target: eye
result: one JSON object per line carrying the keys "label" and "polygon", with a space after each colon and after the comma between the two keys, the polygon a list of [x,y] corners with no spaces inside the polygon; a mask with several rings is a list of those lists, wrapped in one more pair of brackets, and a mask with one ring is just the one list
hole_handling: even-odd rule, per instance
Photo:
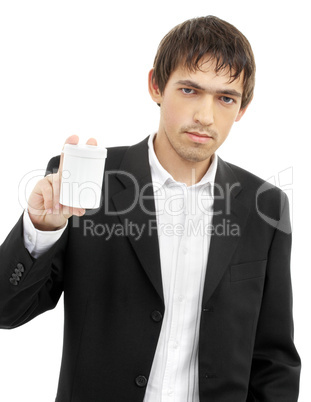
{"label": "eye", "polygon": [[190,95],[188,94],[193,94],[196,92],[192,89],[188,88],[181,88],[181,91],[185,94]]}
{"label": "eye", "polygon": [[235,100],[231,98],[226,96],[222,96],[220,99],[226,104],[231,104],[235,102]]}

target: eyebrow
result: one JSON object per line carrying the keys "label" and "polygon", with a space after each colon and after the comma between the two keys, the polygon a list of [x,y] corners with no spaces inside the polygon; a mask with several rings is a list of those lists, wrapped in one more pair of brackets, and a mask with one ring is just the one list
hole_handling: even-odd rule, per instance
{"label": "eyebrow", "polygon": [[219,89],[213,90],[206,87],[203,87],[195,82],[191,80],[180,80],[176,82],[176,85],[181,85],[191,87],[205,92],[214,93],[220,94],[229,95],[241,98],[242,96],[243,95],[239,92],[233,89]]}

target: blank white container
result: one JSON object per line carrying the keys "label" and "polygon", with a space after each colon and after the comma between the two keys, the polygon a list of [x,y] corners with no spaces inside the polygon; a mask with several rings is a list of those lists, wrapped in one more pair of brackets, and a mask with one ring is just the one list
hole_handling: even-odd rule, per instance
{"label": "blank white container", "polygon": [[74,145],[70,144],[65,144],[63,151],[64,155],[62,176],[61,180],[60,201],[62,205],[79,208],[90,209],[98,208],[100,205],[103,179],[107,149],[103,147],[81,144]]}

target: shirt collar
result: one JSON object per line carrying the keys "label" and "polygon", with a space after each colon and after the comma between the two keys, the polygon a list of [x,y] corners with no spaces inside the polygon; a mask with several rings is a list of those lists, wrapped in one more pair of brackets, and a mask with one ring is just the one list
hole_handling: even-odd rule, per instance
{"label": "shirt collar", "polygon": [[[168,171],[163,168],[158,159],[156,155],[154,150],[154,146],[153,142],[156,135],[156,133],[154,133],[149,136],[148,145],[149,162],[151,170],[151,174],[153,183],[154,193],[160,190],[163,185],[170,183],[180,183],[176,181]],[[214,185],[218,162],[218,158],[216,154],[212,154],[212,162],[209,168],[204,175],[200,181],[192,186],[190,187],[198,187],[204,185],[210,184],[211,188],[212,196],[214,192]]]}

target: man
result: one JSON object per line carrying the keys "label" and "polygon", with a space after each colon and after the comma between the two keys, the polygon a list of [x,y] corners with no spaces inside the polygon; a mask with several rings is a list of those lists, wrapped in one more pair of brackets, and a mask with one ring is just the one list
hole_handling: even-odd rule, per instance
{"label": "man", "polygon": [[[93,212],[59,205],[59,185],[62,173],[62,157],[53,158],[48,165],[48,175],[37,183],[29,199],[28,207],[1,247],[0,324],[3,328],[14,328],[27,322],[39,314],[54,307],[63,291],[65,310],[64,345],[57,402],[136,402],[140,401],[295,402],[298,397],[300,361],[293,342],[292,302],[289,260],[291,241],[287,198],[283,192],[244,170],[221,160],[215,153],[227,137],[234,122],[241,119],[253,97],[255,66],[252,50],[247,40],[235,27],[215,17],[209,16],[186,21],[173,29],[161,42],[149,78],[149,91],[152,98],[160,107],[160,120],[158,132],[133,146],[108,148],[101,208]],[[79,138],[72,136],[66,142],[76,144]],[[95,146],[97,141],[91,138],[88,143]]]}

